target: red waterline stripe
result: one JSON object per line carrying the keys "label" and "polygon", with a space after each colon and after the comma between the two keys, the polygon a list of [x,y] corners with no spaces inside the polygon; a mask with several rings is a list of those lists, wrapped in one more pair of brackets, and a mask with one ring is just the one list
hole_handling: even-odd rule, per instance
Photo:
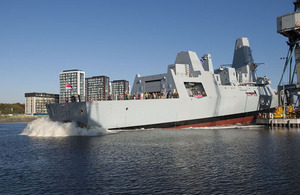
{"label": "red waterline stripe", "polygon": [[249,124],[253,121],[254,117],[255,116],[247,116],[249,117],[244,117],[231,119],[221,120],[217,121],[207,122],[195,124],[179,126],[173,127],[168,128],[170,129],[180,129],[192,127],[203,127],[220,126],[228,125],[241,124],[247,125]]}

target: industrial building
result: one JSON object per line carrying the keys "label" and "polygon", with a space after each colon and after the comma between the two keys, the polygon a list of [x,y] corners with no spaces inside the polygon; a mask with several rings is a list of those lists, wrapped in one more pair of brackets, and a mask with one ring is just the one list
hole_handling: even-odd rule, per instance
{"label": "industrial building", "polygon": [[32,93],[25,93],[25,114],[28,115],[43,114],[47,114],[46,104],[51,104],[58,103],[59,101],[59,95],[57,94],[39,93],[34,92]]}

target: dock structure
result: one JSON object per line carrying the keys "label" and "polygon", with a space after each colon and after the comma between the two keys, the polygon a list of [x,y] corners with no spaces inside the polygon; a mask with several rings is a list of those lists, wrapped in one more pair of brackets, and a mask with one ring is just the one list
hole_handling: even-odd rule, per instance
{"label": "dock structure", "polygon": [[[289,49],[286,57],[279,58],[285,61],[283,68],[283,71],[279,82],[278,89],[278,93],[279,105],[284,105],[293,106],[294,109],[299,107],[300,93],[300,33],[300,27],[299,23],[300,19],[300,0],[293,1],[294,7],[294,12],[288,14],[282,15],[277,17],[277,32],[288,39],[287,45]],[[288,119],[288,121],[294,121],[289,119]],[[279,119],[280,122],[283,119]]]}
{"label": "dock structure", "polygon": [[[278,105],[279,105],[273,113],[261,113],[256,120],[256,124],[261,125],[265,125],[271,127],[296,127],[296,128],[300,127],[300,118],[295,117],[299,117],[300,87],[300,35],[300,0],[293,1],[294,7],[294,12],[288,14],[282,15],[277,17],[277,32],[287,38],[288,38],[288,43],[289,49],[287,57],[283,57],[279,59],[285,60],[282,73],[278,87]],[[289,73],[287,78],[284,78],[285,73]],[[293,58],[295,59],[295,63],[293,63]],[[287,81],[283,80],[286,79]]]}
{"label": "dock structure", "polygon": [[272,127],[300,127],[300,118],[285,118],[287,119],[279,118],[275,119],[269,118],[259,118],[257,119],[256,120],[256,124],[259,125],[264,125]]}

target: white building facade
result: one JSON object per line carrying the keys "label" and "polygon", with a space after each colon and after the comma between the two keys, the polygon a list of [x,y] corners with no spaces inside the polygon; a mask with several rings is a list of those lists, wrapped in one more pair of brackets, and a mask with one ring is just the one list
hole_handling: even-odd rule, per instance
{"label": "white building facade", "polygon": [[43,114],[47,114],[46,104],[53,104],[58,103],[59,99],[59,95],[57,94],[39,93],[35,93],[25,93],[25,113],[26,115]]}
{"label": "white building facade", "polygon": [[111,82],[111,93],[113,97],[113,99],[125,99],[126,94],[129,93],[129,82],[125,80],[116,80]]}
{"label": "white building facade", "polygon": [[82,71],[77,69],[73,69],[75,70],[65,70],[59,74],[60,86],[59,103],[61,103],[68,102],[72,100],[72,96],[76,97],[76,101],[84,101],[85,99],[85,72]]}

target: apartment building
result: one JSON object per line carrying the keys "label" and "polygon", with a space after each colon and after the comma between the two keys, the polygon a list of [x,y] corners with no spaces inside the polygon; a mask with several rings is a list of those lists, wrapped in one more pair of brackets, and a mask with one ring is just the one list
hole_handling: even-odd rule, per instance
{"label": "apartment building", "polygon": [[72,69],[74,70],[64,70],[63,72],[59,73],[60,89],[59,99],[59,103],[67,102],[71,101],[71,97],[74,96],[80,101],[84,101],[85,99],[85,72],[82,71],[77,69]]}
{"label": "apartment building", "polygon": [[32,93],[25,93],[25,114],[29,115],[40,114],[47,114],[46,104],[51,104],[58,103],[59,101],[59,95],[57,94],[39,93],[34,92]]}
{"label": "apartment building", "polygon": [[124,99],[126,94],[129,93],[129,82],[125,80],[116,80],[111,82],[111,92],[113,99]]}
{"label": "apartment building", "polygon": [[90,101],[107,100],[108,98],[110,89],[109,88],[109,77],[105,76],[93,76],[95,77],[86,78],[86,82],[85,80],[86,86],[86,101]]}

